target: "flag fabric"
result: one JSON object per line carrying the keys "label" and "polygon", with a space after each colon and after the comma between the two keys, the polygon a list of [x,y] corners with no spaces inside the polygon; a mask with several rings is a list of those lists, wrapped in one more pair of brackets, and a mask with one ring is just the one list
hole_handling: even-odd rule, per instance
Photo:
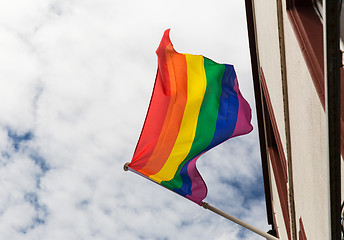
{"label": "flag fabric", "polygon": [[196,167],[196,161],[205,152],[230,138],[248,133],[252,130],[251,122],[251,108],[240,92],[234,66],[226,64],[220,64],[200,55],[182,54],[175,51],[170,40],[168,28],[165,33],[156,52],[158,57],[158,68],[154,87],[149,107],[141,134],[129,167],[141,174],[200,205],[207,194],[207,187]]}

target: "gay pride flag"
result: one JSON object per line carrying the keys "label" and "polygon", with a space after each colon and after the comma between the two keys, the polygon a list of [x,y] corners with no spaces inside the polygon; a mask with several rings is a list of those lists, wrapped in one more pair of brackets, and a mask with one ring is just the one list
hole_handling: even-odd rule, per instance
{"label": "gay pride flag", "polygon": [[207,191],[206,185],[196,167],[196,161],[205,152],[226,140],[236,136],[248,133],[253,129],[250,123],[251,117],[251,110],[249,105],[240,93],[235,71],[233,65],[219,64],[200,55],[182,54],[175,51],[169,37],[169,28],[165,33],[156,52],[158,57],[158,69],[150,104],[142,131],[131,162],[128,167],[179,194],[201,205],[202,200],[206,197]]}

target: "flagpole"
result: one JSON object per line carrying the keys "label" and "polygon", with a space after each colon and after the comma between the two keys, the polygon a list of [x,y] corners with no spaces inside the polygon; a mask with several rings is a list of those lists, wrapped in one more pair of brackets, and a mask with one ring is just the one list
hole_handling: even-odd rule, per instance
{"label": "flagpole", "polygon": [[265,238],[269,240],[279,240],[279,239],[257,228],[235,217],[216,208],[208,203],[204,202],[202,202],[202,206],[206,209],[207,209],[225,218],[232,221],[251,231],[256,233],[256,234],[260,235]]}
{"label": "flagpole", "polygon": [[[258,234],[264,237],[269,240],[277,240],[279,239],[257,228],[252,226],[247,223],[240,220],[231,215],[220,210],[205,202],[200,203],[204,208],[209,210],[215,213],[240,225],[245,228]],[[128,162],[122,167],[126,171],[130,171],[139,175],[159,185],[164,187],[164,186],[159,184],[146,176],[140,173],[129,167],[129,162]],[[167,189],[175,193],[175,192],[165,187]]]}
{"label": "flagpole", "polygon": [[129,164],[131,163],[127,162],[123,167],[124,171],[130,171],[138,175],[143,177],[148,180],[166,189],[174,193],[177,193],[172,190],[162,185],[155,181],[143,174],[129,167]]}

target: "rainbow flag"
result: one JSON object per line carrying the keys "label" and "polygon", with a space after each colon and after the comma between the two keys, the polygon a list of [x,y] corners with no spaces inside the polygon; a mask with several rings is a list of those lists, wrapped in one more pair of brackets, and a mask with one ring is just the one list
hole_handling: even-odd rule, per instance
{"label": "rainbow flag", "polygon": [[206,197],[207,191],[206,185],[196,167],[196,161],[205,152],[232,137],[248,133],[253,129],[250,123],[251,117],[251,110],[249,105],[240,93],[235,71],[233,65],[220,64],[200,55],[182,54],[175,51],[170,40],[168,28],[165,33],[156,52],[158,57],[158,69],[150,104],[142,131],[131,162],[128,167],[136,172],[201,205],[202,200]]}

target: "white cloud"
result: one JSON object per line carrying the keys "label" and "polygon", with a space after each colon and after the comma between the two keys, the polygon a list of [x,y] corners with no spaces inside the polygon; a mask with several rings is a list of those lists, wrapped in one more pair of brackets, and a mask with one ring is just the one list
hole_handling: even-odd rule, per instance
{"label": "white cloud", "polygon": [[[185,199],[122,169],[124,163],[130,161],[145,117],[156,72],[156,60],[155,51],[165,28],[172,28],[171,39],[177,51],[204,55],[216,61],[235,64],[242,92],[254,109],[247,40],[244,6],[240,1],[168,1],[56,0],[52,1],[35,0],[25,1],[15,0],[0,3],[0,153],[0,235],[7,239],[163,239],[257,239],[254,235]],[[256,198],[249,192],[259,185],[262,190],[257,131],[247,136],[234,139],[199,159],[199,168],[207,183],[209,190],[208,200],[259,227],[267,229],[265,222],[265,203],[261,194]]]}

